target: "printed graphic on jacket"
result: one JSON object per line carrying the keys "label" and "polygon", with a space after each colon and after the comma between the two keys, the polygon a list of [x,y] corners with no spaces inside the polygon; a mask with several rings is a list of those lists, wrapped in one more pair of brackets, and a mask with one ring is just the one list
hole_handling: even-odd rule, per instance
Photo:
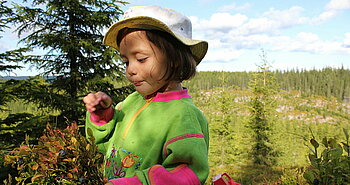
{"label": "printed graphic on jacket", "polygon": [[132,172],[136,170],[140,167],[142,160],[142,158],[138,155],[134,153],[126,151],[126,150],[120,147],[117,147],[113,146],[111,150],[107,153],[105,161],[105,175],[108,179],[108,180],[112,179],[125,177],[127,171],[131,173]]}

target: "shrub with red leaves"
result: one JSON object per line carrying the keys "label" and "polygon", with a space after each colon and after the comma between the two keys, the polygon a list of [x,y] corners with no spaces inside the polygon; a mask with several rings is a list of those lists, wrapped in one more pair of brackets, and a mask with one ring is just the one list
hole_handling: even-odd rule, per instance
{"label": "shrub with red leaves", "polygon": [[94,143],[94,137],[92,136],[92,132],[89,132],[89,139],[91,143],[83,136],[79,132],[78,127],[76,123],[73,123],[64,130],[54,129],[48,124],[44,135],[39,138],[37,146],[29,144],[29,139],[28,135],[24,144],[10,152],[10,154],[5,156],[5,165],[11,165],[18,170],[18,175],[13,179],[11,176],[3,182],[6,184],[85,184],[103,185],[105,182],[102,171],[103,155],[97,151],[97,147]]}

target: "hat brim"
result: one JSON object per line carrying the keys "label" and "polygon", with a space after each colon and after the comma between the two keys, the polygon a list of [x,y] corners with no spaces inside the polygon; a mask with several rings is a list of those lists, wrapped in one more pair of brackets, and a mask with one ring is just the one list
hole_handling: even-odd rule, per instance
{"label": "hat brim", "polygon": [[206,41],[196,40],[190,39],[174,33],[171,30],[167,25],[160,21],[156,19],[150,17],[144,16],[136,16],[138,17],[133,17],[125,19],[113,24],[108,30],[103,40],[103,44],[113,47],[119,51],[119,48],[117,44],[117,37],[120,30],[127,27],[128,28],[151,29],[164,31],[170,34],[184,44],[190,47],[193,56],[197,64],[198,65],[204,57],[207,52],[208,48],[208,44]]}

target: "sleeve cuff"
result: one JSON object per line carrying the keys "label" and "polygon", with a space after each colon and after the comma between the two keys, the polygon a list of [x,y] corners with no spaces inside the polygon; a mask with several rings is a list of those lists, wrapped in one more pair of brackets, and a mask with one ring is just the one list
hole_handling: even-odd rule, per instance
{"label": "sleeve cuff", "polygon": [[148,172],[148,176],[150,181],[150,184],[156,184],[169,185],[178,184],[195,185],[199,185],[201,184],[198,178],[194,172],[185,164],[182,164],[169,171],[166,170],[163,166],[159,165],[155,165],[150,168]]}
{"label": "sleeve cuff", "polygon": [[112,118],[114,114],[114,110],[112,106],[108,107],[110,108],[104,109],[103,109],[93,112],[90,113],[90,120],[95,124],[99,126],[101,126],[107,124]]}
{"label": "sleeve cuff", "polygon": [[135,177],[120,178],[108,180],[111,182],[115,185],[142,185],[142,182],[136,177],[138,176],[133,176]]}

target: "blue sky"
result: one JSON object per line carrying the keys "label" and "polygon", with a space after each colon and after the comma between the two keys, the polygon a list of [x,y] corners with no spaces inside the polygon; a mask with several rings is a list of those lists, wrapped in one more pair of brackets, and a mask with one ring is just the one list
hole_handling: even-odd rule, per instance
{"label": "blue sky", "polygon": [[[153,4],[173,9],[186,15],[191,19],[193,27],[193,38],[209,41],[209,50],[205,58],[197,68],[201,71],[255,71],[261,62],[261,49],[265,51],[273,69],[285,70],[290,69],[321,69],[325,67],[344,67],[350,69],[350,0],[287,0],[283,1],[277,0],[251,0],[245,1],[237,0],[129,0],[130,4],[121,9],[126,10],[129,6],[149,5]],[[14,40],[14,35],[8,30],[0,41],[0,52],[16,46]],[[36,70],[30,72],[16,71],[17,75],[35,74]]]}

